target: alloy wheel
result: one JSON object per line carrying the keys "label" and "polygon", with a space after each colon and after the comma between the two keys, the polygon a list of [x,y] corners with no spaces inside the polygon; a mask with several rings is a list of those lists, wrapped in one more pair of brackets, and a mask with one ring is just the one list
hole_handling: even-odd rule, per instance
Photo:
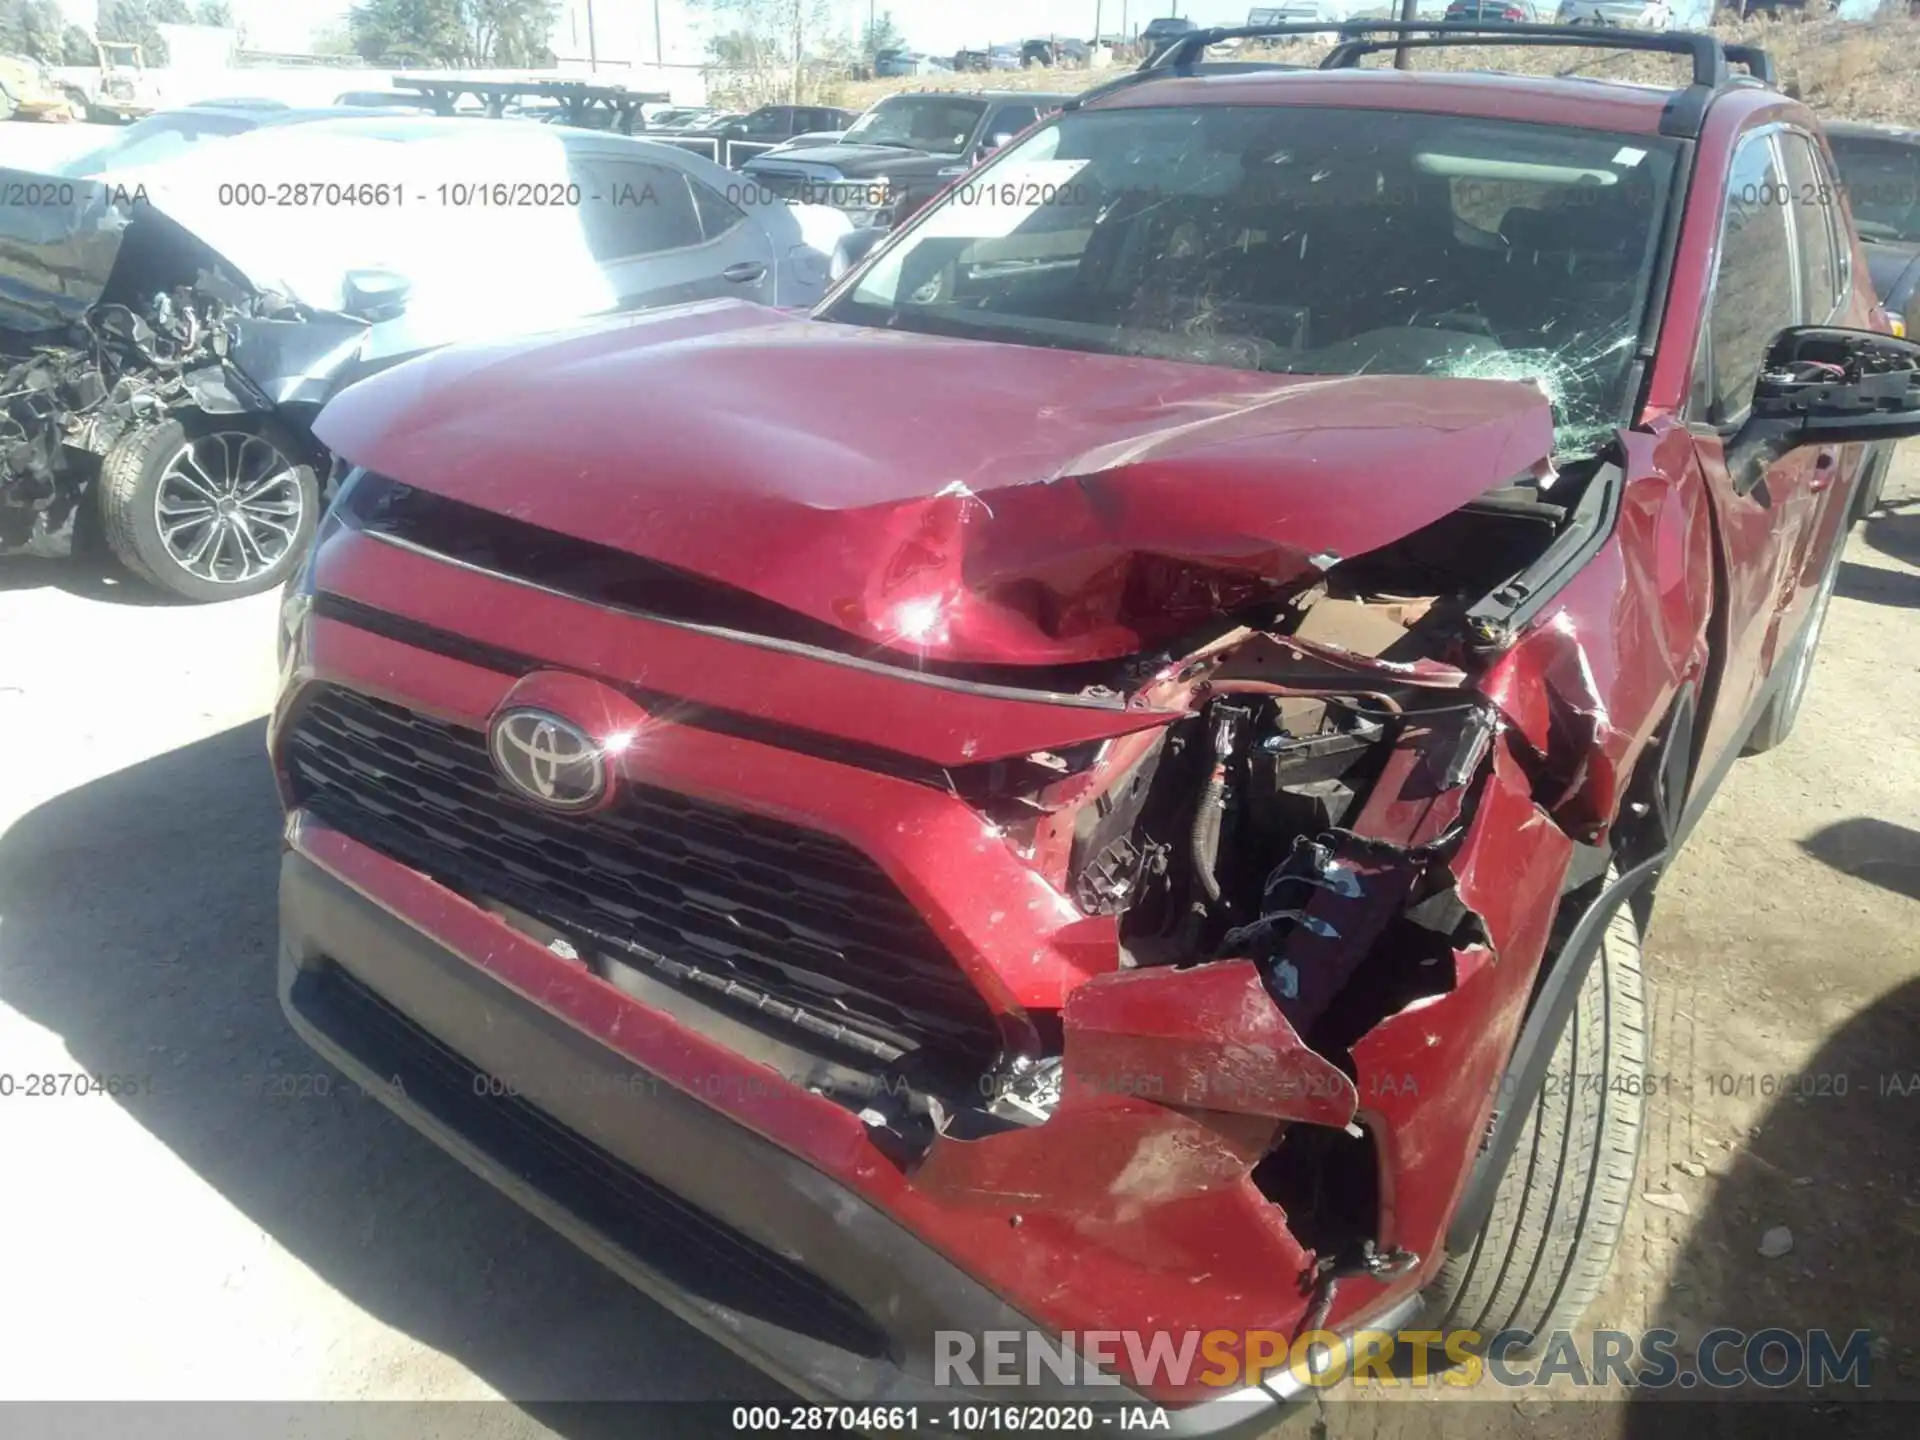
{"label": "alloy wheel", "polygon": [[302,526],[306,501],[296,462],[258,434],[234,431],[205,434],[187,440],[166,465],[155,492],[155,518],[159,536],[169,556],[188,574],[215,583],[241,584],[262,575],[284,559]]}

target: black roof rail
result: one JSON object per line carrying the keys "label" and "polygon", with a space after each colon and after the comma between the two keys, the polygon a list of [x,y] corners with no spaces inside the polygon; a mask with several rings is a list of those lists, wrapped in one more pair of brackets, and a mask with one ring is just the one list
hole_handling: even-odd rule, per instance
{"label": "black roof rail", "polygon": [[1667,53],[1691,59],[1691,85],[1675,93],[1661,124],[1662,133],[1697,136],[1709,100],[1721,89],[1734,82],[1731,66],[1744,66],[1754,82],[1774,88],[1777,73],[1770,53],[1758,46],[1725,43],[1710,33],[1679,31],[1661,32],[1532,24],[1350,20],[1337,22],[1220,27],[1191,31],[1168,42],[1127,75],[1083,93],[1067,110],[1138,83],[1165,77],[1250,69],[1249,64],[1207,65],[1201,60],[1209,46],[1231,39],[1308,38],[1333,34],[1341,41],[1319,63],[1322,70],[1356,68],[1364,55],[1390,50],[1475,45],[1562,47]]}
{"label": "black roof rail", "polygon": [[[1691,56],[1694,83],[1718,87],[1729,79],[1728,62],[1745,64],[1759,79],[1762,67],[1771,73],[1771,58],[1759,46],[1727,46],[1713,34],[1684,31],[1663,32],[1553,25],[1442,21],[1350,21],[1225,27],[1192,31],[1176,38],[1143,62],[1142,69],[1169,69],[1193,64],[1211,45],[1230,39],[1305,37],[1333,32],[1346,42],[1324,61],[1321,68],[1332,69],[1353,65],[1360,55],[1406,43],[1402,37],[1432,37],[1430,43],[1564,45],[1617,50],[1640,50]],[[1384,43],[1367,38],[1375,36],[1396,37]]]}

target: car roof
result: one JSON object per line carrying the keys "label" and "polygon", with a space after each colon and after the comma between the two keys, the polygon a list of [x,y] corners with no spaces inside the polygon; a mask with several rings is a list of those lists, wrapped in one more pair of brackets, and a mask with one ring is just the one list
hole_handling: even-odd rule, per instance
{"label": "car roof", "polygon": [[[1097,110],[1215,105],[1291,105],[1410,110],[1416,112],[1514,120],[1624,133],[1657,134],[1676,88],[1585,77],[1549,77],[1496,73],[1351,68],[1336,70],[1247,70],[1168,77],[1115,89],[1087,100],[1085,109]],[[1735,85],[1720,93],[1723,100],[1746,94],[1776,104],[1784,97],[1758,86]]]}
{"label": "car roof", "polygon": [[442,148],[469,146],[499,155],[503,150],[550,153],[556,142],[569,150],[615,151],[669,164],[701,175],[719,169],[712,162],[684,148],[635,135],[558,125],[514,117],[490,120],[397,113],[386,115],[362,111],[320,119],[302,127],[302,141],[338,139],[351,143],[416,144]]}
{"label": "car roof", "polygon": [[1852,121],[1825,121],[1823,127],[1829,136],[1845,139],[1851,138],[1889,140],[1920,147],[1920,130],[1884,122]]}
{"label": "car roof", "polygon": [[902,91],[882,97],[876,103],[886,100],[908,98],[930,98],[978,100],[994,103],[1010,102],[1023,103],[1042,101],[1060,102],[1073,97],[1068,94],[1048,93],[998,89],[931,89],[924,91]]}

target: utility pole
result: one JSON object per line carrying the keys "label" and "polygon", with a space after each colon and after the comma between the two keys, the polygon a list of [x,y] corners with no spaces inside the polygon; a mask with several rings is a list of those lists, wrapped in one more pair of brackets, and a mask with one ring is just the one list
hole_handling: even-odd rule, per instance
{"label": "utility pole", "polygon": [[793,0],[794,12],[792,64],[790,88],[790,104],[798,105],[800,101],[803,34],[803,17],[806,0]]}
{"label": "utility pole", "polygon": [[597,55],[592,0],[586,0],[586,14],[590,72],[597,73]]}
{"label": "utility pole", "polygon": [[663,72],[664,62],[660,9],[660,0],[654,0],[653,7],[653,18],[656,54],[656,68]]}
{"label": "utility pole", "polygon": [[[1400,19],[1402,23],[1411,24],[1417,19],[1417,0],[1400,0]],[[1410,53],[1407,47],[1403,44],[1396,46],[1394,54],[1394,69],[1405,70],[1409,68]]]}
{"label": "utility pole", "polygon": [[1092,39],[1092,43],[1095,47],[1099,44],[1101,32],[1101,16],[1102,0],[1095,0],[1095,22]]}

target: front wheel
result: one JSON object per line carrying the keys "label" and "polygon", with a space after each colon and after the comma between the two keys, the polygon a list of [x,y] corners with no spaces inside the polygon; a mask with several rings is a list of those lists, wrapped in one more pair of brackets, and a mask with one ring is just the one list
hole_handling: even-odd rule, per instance
{"label": "front wheel", "polygon": [[1483,1345],[1504,1330],[1532,1337],[1523,1352],[1545,1343],[1554,1332],[1571,1329],[1600,1292],[1623,1235],[1643,1142],[1649,1081],[1649,1024],[1639,931],[1631,904],[1623,903],[1611,918],[1505,1172],[1486,1225],[1467,1254],[1448,1257],[1427,1294],[1429,1329],[1476,1331]]}
{"label": "front wheel", "polygon": [[314,468],[302,458],[305,451],[277,426],[253,418],[196,416],[138,428],[121,438],[104,457],[97,489],[104,534],[117,557],[133,573],[186,600],[205,602],[236,598],[272,589],[288,579],[311,540],[319,511],[319,490]]}

